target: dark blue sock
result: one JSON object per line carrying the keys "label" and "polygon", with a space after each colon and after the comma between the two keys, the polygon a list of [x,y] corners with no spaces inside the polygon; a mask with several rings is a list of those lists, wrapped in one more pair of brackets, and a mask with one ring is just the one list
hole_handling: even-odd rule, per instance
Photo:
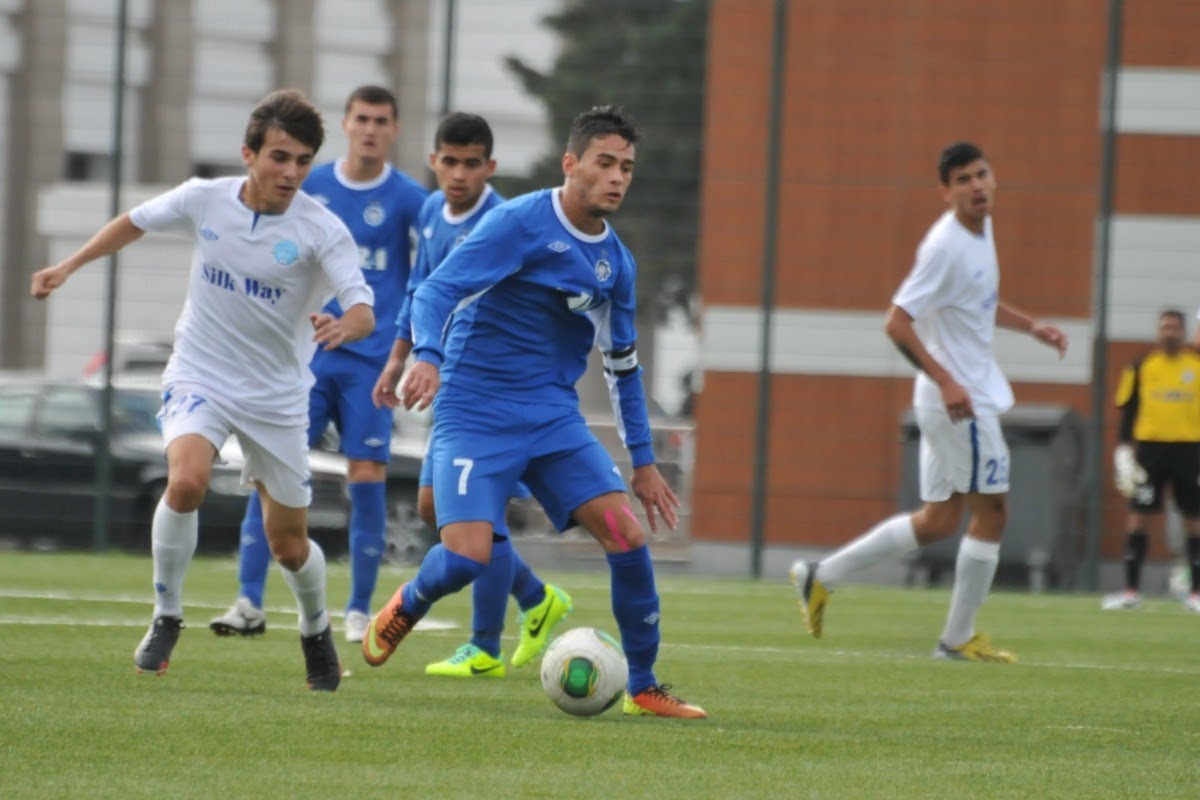
{"label": "dark blue sock", "polygon": [[513,570],[515,554],[507,538],[493,541],[490,561],[472,585],[473,599],[472,643],[497,659],[500,654],[500,639],[504,624],[509,592],[513,585]]}
{"label": "dark blue sock", "polygon": [[370,602],[375,587],[385,543],[386,509],[385,482],[352,483],[348,486],[351,504],[349,532],[349,548],[351,564],[351,589],[346,611],[355,610],[366,614],[370,614]]}
{"label": "dark blue sock", "polygon": [[532,570],[515,549],[512,549],[512,556],[514,564],[513,568],[514,572],[511,593],[522,611],[528,611],[542,602],[545,598],[545,585]]}
{"label": "dark blue sock", "polygon": [[255,607],[262,608],[265,583],[269,566],[272,559],[264,528],[261,500],[257,491],[252,491],[247,500],[247,505],[240,532],[239,565],[240,596],[246,597]]}
{"label": "dark blue sock", "polygon": [[415,578],[404,586],[403,605],[404,610],[417,616],[423,616],[434,602],[449,594],[459,591],[478,577],[483,571],[486,565],[453,552],[438,544],[426,554]]}
{"label": "dark blue sock", "polygon": [[611,597],[613,612],[620,631],[621,641],[629,667],[629,680],[627,686],[630,695],[635,695],[657,684],[653,671],[660,640],[659,624],[660,606],[656,590],[652,563],[646,545],[627,552],[606,555],[611,575]]}

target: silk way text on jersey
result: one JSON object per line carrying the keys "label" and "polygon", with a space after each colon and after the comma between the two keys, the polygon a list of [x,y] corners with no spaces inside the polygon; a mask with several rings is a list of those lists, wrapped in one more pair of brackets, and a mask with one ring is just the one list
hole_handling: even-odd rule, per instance
{"label": "silk way text on jersey", "polygon": [[202,277],[205,282],[224,290],[234,292],[243,292],[246,296],[264,301],[274,306],[284,293],[284,289],[272,286],[256,279],[247,277],[240,278],[224,269],[204,264],[202,268]]}

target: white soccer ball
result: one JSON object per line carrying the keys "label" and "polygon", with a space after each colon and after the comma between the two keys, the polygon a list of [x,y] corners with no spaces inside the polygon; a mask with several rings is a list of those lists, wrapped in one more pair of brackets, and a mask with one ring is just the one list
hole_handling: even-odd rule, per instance
{"label": "white soccer ball", "polygon": [[620,644],[604,632],[591,628],[575,628],[564,633],[551,642],[543,658],[541,668],[541,680],[545,692],[558,707],[570,714],[584,717],[598,715],[611,707],[621,699],[628,679],[628,666]]}

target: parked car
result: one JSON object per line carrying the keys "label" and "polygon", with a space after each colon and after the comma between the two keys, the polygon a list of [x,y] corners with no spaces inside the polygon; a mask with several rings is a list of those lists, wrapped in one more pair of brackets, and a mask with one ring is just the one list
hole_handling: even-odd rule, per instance
{"label": "parked car", "polygon": [[[101,384],[23,376],[5,376],[0,382],[0,537],[28,547],[91,547],[93,540],[93,516],[96,502],[95,465],[100,433]],[[149,549],[152,512],[166,486],[167,464],[157,417],[160,401],[159,389],[147,381],[114,385],[110,447],[112,471],[110,546],[143,552]],[[241,484],[242,455],[235,438],[230,437],[214,466],[210,488],[200,509],[200,551],[229,554],[238,548],[240,525],[249,488]],[[349,510],[344,457],[314,450],[309,457],[314,499],[309,514],[310,531],[332,555],[344,551]]]}

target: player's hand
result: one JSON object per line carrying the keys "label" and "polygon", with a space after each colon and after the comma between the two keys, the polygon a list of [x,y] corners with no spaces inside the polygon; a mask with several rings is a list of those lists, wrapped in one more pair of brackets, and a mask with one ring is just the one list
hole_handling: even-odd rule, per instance
{"label": "player's hand", "polygon": [[1057,350],[1060,359],[1064,357],[1068,346],[1068,342],[1066,334],[1055,326],[1046,324],[1036,323],[1032,328],[1031,333],[1035,339]]}
{"label": "player's hand", "polygon": [[678,526],[678,512],[680,501],[653,463],[634,469],[631,486],[634,493],[642,503],[652,532],[657,533],[656,511],[673,531]]}
{"label": "player's hand", "polygon": [[345,333],[342,328],[341,319],[328,313],[312,313],[309,318],[315,332],[312,340],[322,346],[324,350],[331,350],[335,349],[344,343],[346,339]]}
{"label": "player's hand", "polygon": [[415,406],[418,410],[423,410],[429,406],[440,386],[440,369],[427,361],[417,361],[405,376],[400,388],[399,396],[406,409],[412,410]]}
{"label": "player's hand", "polygon": [[948,381],[941,389],[943,403],[952,422],[972,419],[974,415],[973,407],[968,392],[955,381]]}
{"label": "player's hand", "polygon": [[1128,498],[1135,494],[1137,486],[1145,483],[1148,477],[1143,467],[1137,462],[1132,444],[1119,444],[1114,451],[1114,482],[1120,494]]}
{"label": "player's hand", "polygon": [[46,299],[53,291],[64,284],[70,272],[61,265],[45,268],[34,273],[31,278],[31,294],[38,299]]}
{"label": "player's hand", "polygon": [[396,388],[404,370],[404,362],[389,359],[378,378],[371,395],[374,405],[378,408],[387,407],[394,410],[401,402],[396,394]]}

